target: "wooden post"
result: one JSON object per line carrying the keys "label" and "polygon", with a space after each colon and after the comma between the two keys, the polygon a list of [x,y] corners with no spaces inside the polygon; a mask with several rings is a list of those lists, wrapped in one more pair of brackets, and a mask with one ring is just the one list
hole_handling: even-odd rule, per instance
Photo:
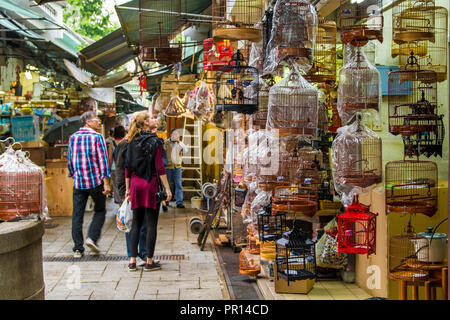
{"label": "wooden post", "polygon": [[402,280],[400,280],[399,283],[399,300],[407,300],[407,285],[406,281]]}
{"label": "wooden post", "polygon": [[418,285],[413,285],[412,288],[412,300],[419,300],[419,290]]}
{"label": "wooden post", "polygon": [[448,300],[448,268],[443,268],[442,271],[442,300]]}
{"label": "wooden post", "polygon": [[425,300],[430,300],[431,298],[431,283],[430,281],[426,281],[424,285],[425,291]]}

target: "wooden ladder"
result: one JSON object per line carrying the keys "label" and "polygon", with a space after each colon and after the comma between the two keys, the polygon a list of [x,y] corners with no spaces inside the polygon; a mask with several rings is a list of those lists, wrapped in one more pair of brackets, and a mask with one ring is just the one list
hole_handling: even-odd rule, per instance
{"label": "wooden ladder", "polygon": [[188,192],[197,194],[201,196],[203,182],[202,169],[202,133],[201,120],[195,120],[185,117],[184,120],[182,141],[188,149],[188,154],[182,156],[182,178],[183,192]]}

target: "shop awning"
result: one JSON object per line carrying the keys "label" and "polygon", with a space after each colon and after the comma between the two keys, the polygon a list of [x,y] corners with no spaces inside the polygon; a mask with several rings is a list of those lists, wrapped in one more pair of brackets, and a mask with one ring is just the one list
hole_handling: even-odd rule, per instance
{"label": "shop awning", "polygon": [[85,48],[78,53],[79,56],[80,66],[84,69],[98,76],[104,75],[127,62],[136,57],[135,53],[130,49],[127,43],[122,29],[118,29],[105,37]]}

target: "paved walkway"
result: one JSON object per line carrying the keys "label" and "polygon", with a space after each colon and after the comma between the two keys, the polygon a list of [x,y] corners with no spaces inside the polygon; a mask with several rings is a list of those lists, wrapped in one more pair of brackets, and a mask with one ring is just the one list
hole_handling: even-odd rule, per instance
{"label": "paved walkway", "polygon": [[[114,215],[118,207],[109,200],[107,205],[108,211],[101,238],[98,244],[103,252],[99,261],[76,261],[72,258],[71,217],[56,217],[49,222],[57,227],[47,228],[43,239],[44,275],[46,290],[46,299],[106,300],[115,299],[161,299],[181,300],[188,299],[196,300],[211,299],[230,299],[220,269],[214,247],[209,240],[204,251],[200,251],[196,243],[196,236],[191,234],[188,227],[190,217],[198,215],[194,210],[170,208],[168,212],[161,212],[158,227],[158,232],[155,256],[161,256],[162,270],[145,272],[139,266],[137,272],[131,272],[127,270],[128,260],[118,258],[126,255],[126,246],[124,233],[120,232],[116,227]],[[86,213],[83,231],[85,236],[93,213]],[[183,260],[166,260],[173,255],[185,255]],[[103,261],[115,257],[120,261]],[[90,250],[87,247],[85,252],[88,256]]]}

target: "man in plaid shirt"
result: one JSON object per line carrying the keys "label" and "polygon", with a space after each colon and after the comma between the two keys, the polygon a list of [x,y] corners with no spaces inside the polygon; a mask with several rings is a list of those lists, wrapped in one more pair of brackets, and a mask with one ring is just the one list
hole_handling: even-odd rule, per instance
{"label": "man in plaid shirt", "polygon": [[86,205],[90,195],[94,202],[94,215],[88,231],[88,237],[85,244],[95,253],[97,254],[101,251],[97,245],[105,219],[106,211],[106,195],[111,192],[108,180],[110,173],[108,166],[107,152],[105,141],[102,135],[98,132],[101,128],[101,122],[96,113],[92,111],[83,113],[80,119],[83,125],[79,130],[70,137],[68,151],[68,164],[69,176],[74,179],[73,198],[72,231],[72,236],[74,243],[73,249],[75,258],[81,258],[84,254],[82,226]]}

